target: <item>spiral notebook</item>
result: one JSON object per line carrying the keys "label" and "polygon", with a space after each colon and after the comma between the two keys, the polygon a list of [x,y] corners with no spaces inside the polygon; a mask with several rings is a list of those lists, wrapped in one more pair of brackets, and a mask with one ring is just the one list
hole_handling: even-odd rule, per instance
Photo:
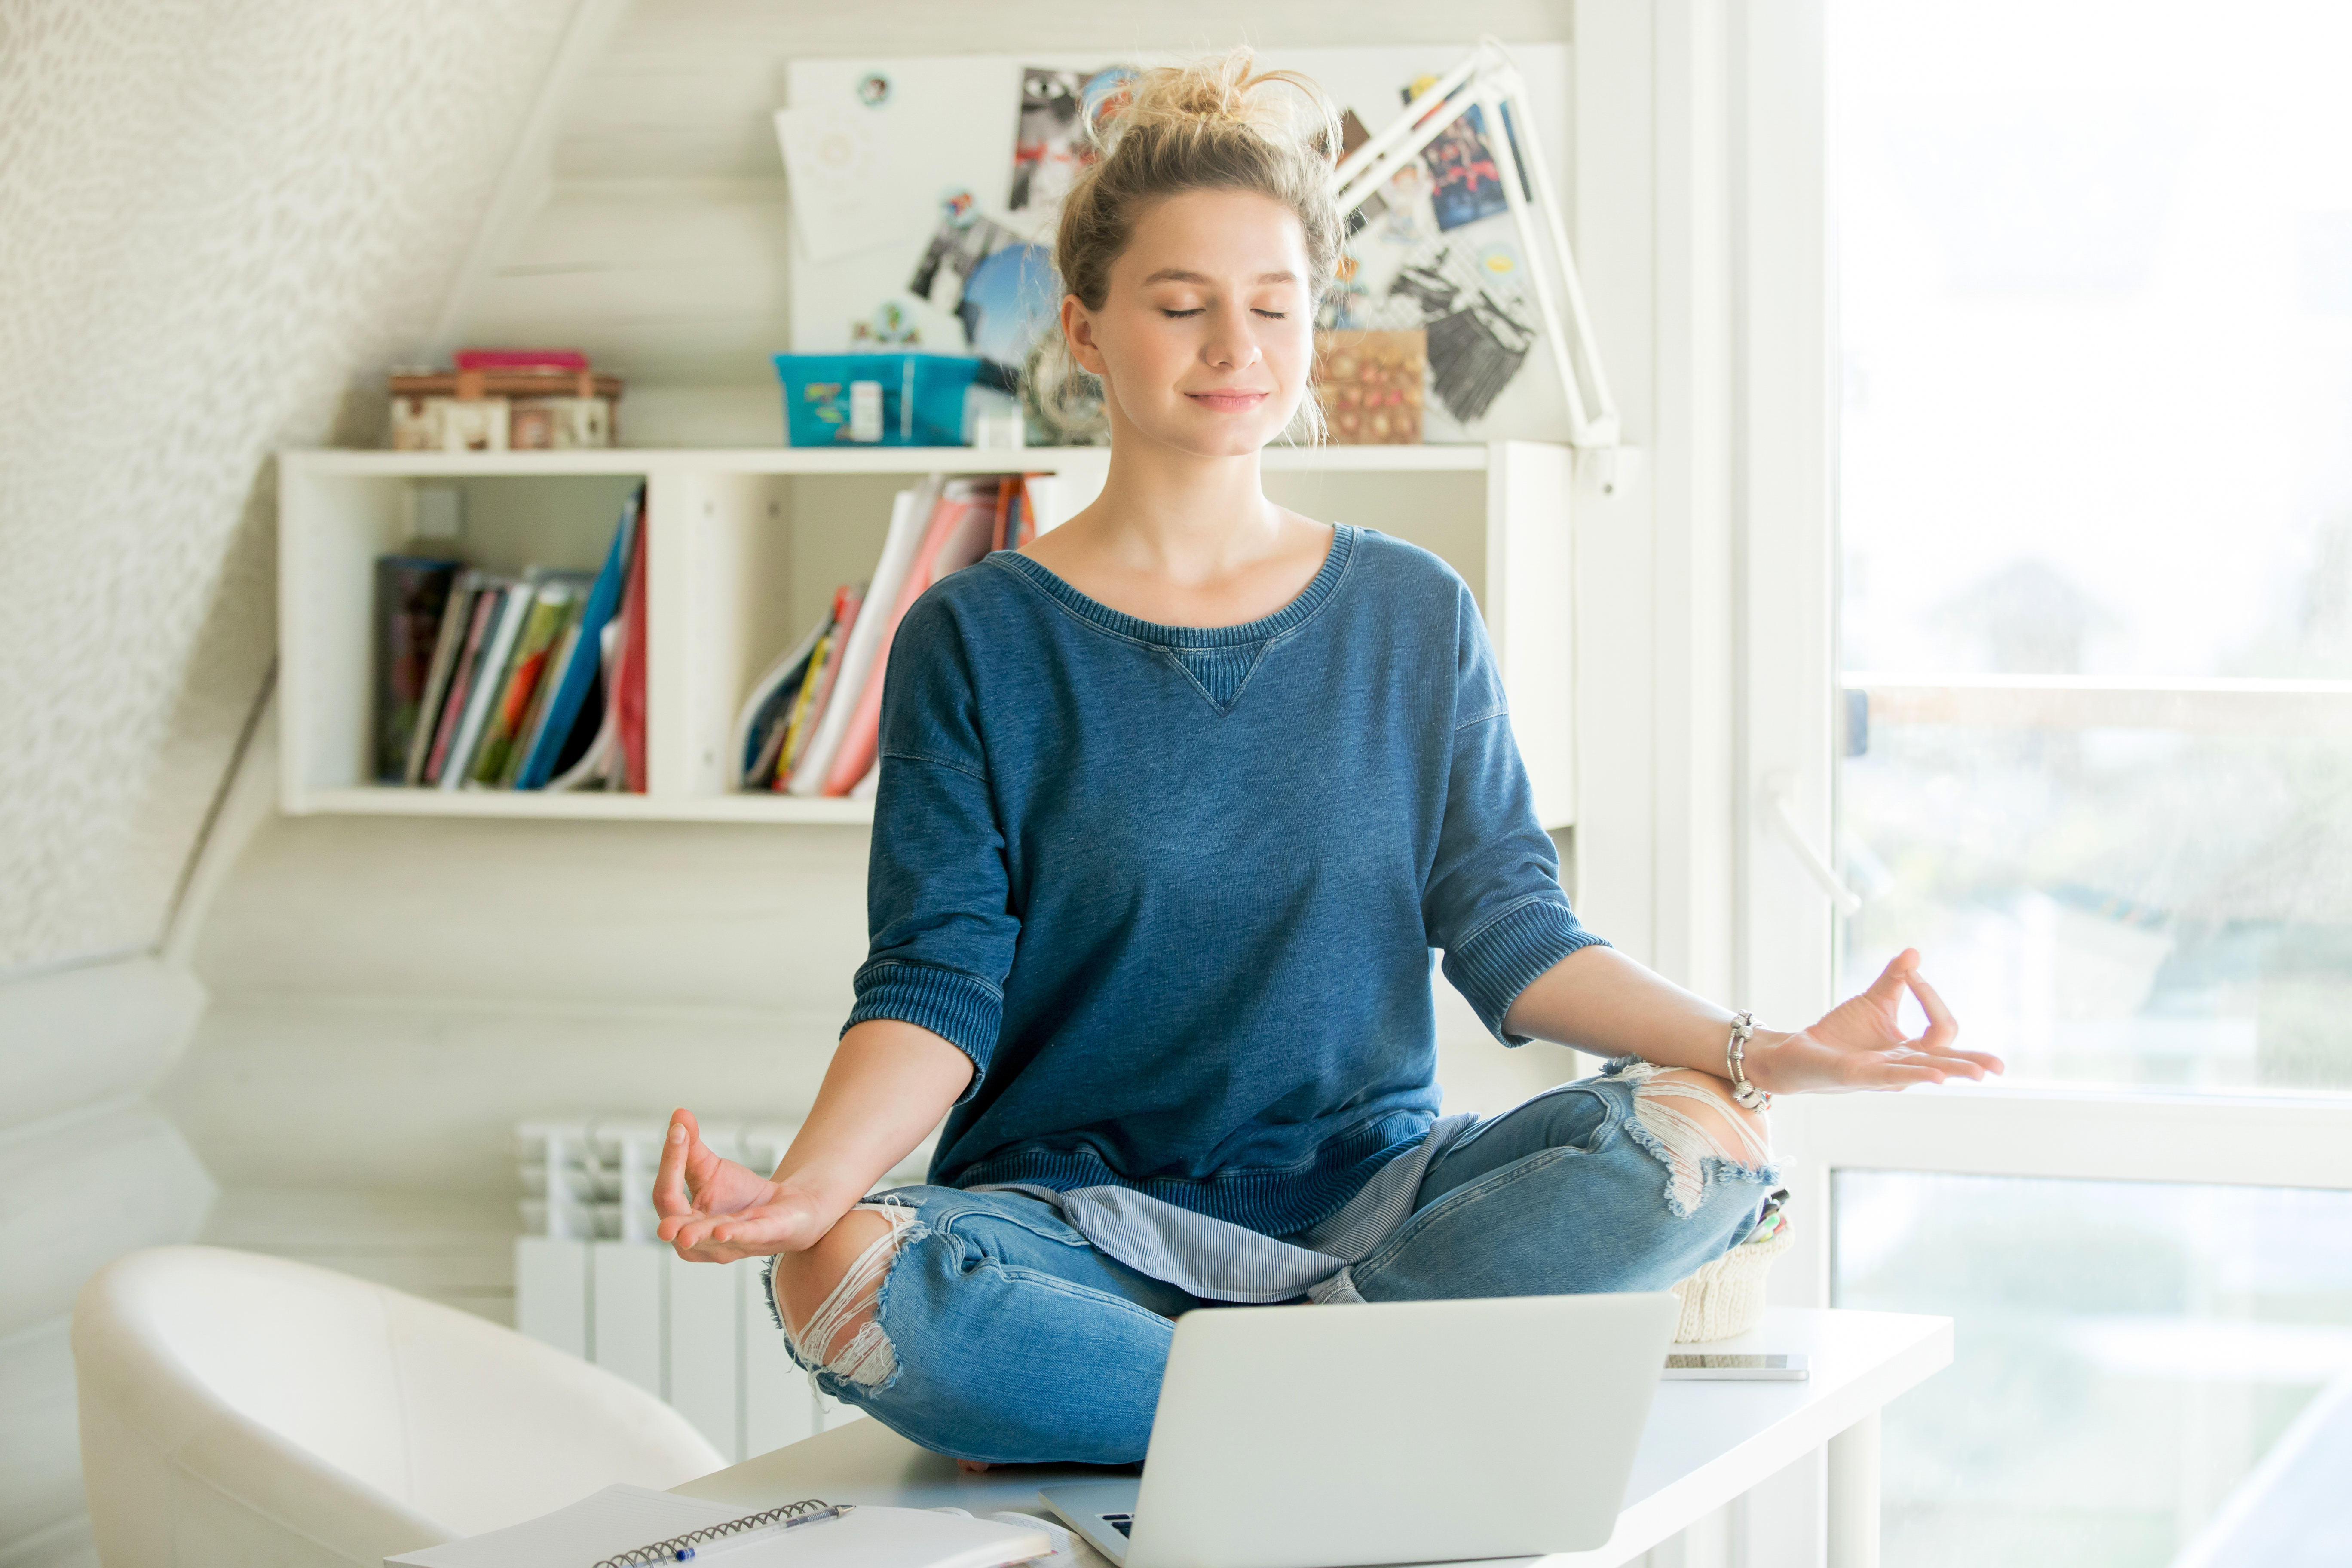
{"label": "spiral notebook", "polygon": [[679,1562],[679,1552],[690,1549],[698,1568],[706,1561],[730,1568],[993,1568],[1048,1554],[1054,1548],[1046,1532],[932,1510],[860,1505],[782,1530],[786,1520],[830,1509],[821,1500],[761,1511],[625,1485],[614,1484],[576,1503],[521,1524],[383,1559],[386,1568],[598,1568]]}

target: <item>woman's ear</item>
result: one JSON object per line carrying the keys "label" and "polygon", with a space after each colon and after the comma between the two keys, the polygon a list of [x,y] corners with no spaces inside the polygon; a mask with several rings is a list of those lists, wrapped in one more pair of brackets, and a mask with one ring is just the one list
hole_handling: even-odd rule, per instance
{"label": "woman's ear", "polygon": [[1060,306],[1061,324],[1071,355],[1080,367],[1099,377],[1105,374],[1104,358],[1094,335],[1094,323],[1090,313],[1076,294],[1065,294]]}

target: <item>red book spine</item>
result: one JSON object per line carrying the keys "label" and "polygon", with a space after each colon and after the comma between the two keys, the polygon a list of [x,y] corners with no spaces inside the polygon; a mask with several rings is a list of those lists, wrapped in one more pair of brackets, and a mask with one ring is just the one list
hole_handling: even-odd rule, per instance
{"label": "red book spine", "polygon": [[624,598],[622,633],[614,696],[617,738],[623,757],[623,789],[627,793],[646,794],[647,776],[646,741],[646,600],[648,521],[641,515]]}
{"label": "red book spine", "polygon": [[478,595],[467,641],[439,720],[439,724],[424,775],[425,784],[438,783],[456,732],[461,723],[472,687],[478,675],[473,667],[478,660],[488,625],[501,602],[501,595],[493,589]]}

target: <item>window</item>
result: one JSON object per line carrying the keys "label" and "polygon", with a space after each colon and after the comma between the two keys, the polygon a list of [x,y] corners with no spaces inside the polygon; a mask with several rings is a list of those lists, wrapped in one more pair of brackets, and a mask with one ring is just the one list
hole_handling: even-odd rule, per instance
{"label": "window", "polygon": [[2329,0],[2259,0],[2221,9],[2090,0],[2049,4],[1888,5],[1845,0],[1831,8],[1838,310],[1844,386],[1838,464],[1846,728],[1838,848],[1847,880],[1869,900],[1844,926],[1841,971],[1850,991],[1906,942],[1921,946],[1975,1045],[2004,1054],[2016,1079],[2287,1090],[2352,1088],[2352,105],[2340,69],[2352,54],[2352,11]]}
{"label": "window", "polygon": [[1885,1561],[1908,1568],[2314,1562],[2318,1542],[2339,1536],[2343,1454],[2352,1450],[2352,1193],[1847,1171],[1836,1177],[1835,1303],[1842,1306],[1955,1315],[1955,1363],[1888,1412],[1883,1457]]}

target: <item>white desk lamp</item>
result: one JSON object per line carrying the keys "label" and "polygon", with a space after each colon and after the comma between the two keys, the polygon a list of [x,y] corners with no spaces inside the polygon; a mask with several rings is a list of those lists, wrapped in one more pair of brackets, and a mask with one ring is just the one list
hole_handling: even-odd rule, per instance
{"label": "white desk lamp", "polygon": [[[1609,391],[1551,180],[1526,105],[1524,79],[1498,41],[1485,37],[1467,59],[1412,101],[1402,113],[1340,163],[1336,172],[1340,213],[1352,213],[1472,107],[1479,107],[1509,211],[1528,255],[1537,301],[1567,399],[1570,444],[1580,448],[1616,448],[1621,438],[1618,411]],[[1528,136],[1523,147],[1536,204],[1542,207],[1543,223],[1535,223],[1502,110],[1510,108],[1509,126]],[[1558,293],[1546,264],[1557,270]]]}

